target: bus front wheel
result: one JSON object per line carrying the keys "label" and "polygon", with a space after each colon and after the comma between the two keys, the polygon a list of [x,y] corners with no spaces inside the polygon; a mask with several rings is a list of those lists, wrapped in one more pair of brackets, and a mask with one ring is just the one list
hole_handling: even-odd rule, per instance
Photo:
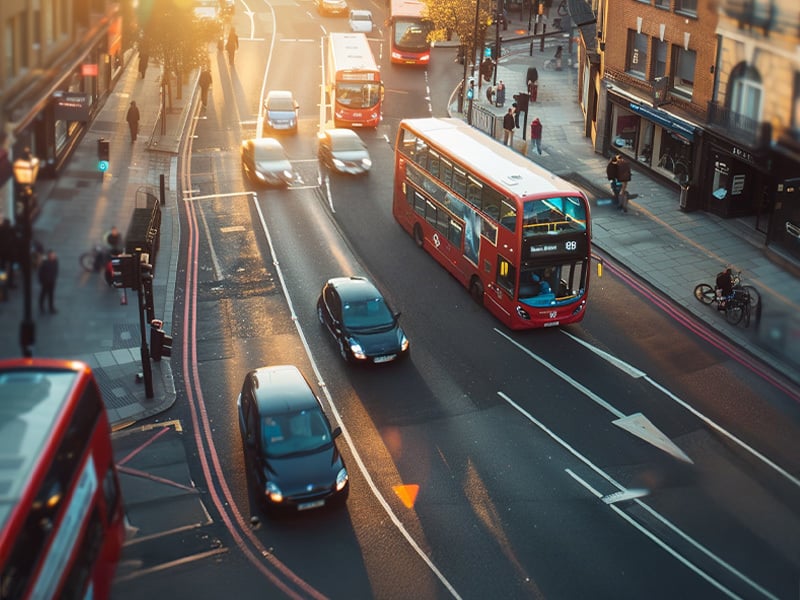
{"label": "bus front wheel", "polygon": [[480,280],[475,279],[471,282],[470,289],[470,294],[475,301],[478,305],[483,305],[484,288]]}
{"label": "bus front wheel", "polygon": [[423,248],[424,241],[423,234],[421,228],[419,224],[415,224],[413,230],[413,237],[416,244],[419,248]]}

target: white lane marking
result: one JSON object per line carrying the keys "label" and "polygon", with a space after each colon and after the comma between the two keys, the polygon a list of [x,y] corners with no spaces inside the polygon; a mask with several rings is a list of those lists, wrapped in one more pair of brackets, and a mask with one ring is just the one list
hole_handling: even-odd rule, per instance
{"label": "white lane marking", "polygon": [[677,396],[657,382],[645,373],[593,346],[565,331],[561,330],[563,333],[607,360],[622,370],[631,373],[634,377],[642,379],[657,389],[669,398],[699,419],[709,427],[727,438],[758,459],[796,486],[800,488],[800,478],[792,474],[759,451],[749,445]]}
{"label": "white lane marking", "polygon": [[560,331],[569,337],[574,341],[582,345],[608,362],[620,370],[634,378],[640,378],[645,377],[645,373],[626,362],[611,354],[586,342],[585,341],[562,329]]}
{"label": "white lane marking", "polygon": [[[691,537],[639,499],[632,499],[635,503],[689,544],[735,576],[771,600],[779,600],[775,596]],[[627,492],[626,488],[619,483],[610,475],[592,462],[523,408],[503,392],[496,392],[501,398],[594,472],[607,481],[620,492]],[[712,578],[657,538],[651,533],[637,524],[632,523],[651,539],[716,587],[732,597],[739,598]],[[587,484],[583,484],[599,499],[604,495]],[[608,506],[626,518],[616,506],[609,504]],[[569,474],[583,483],[583,481],[567,469]]]}
{"label": "white lane marking", "polygon": [[644,440],[668,453],[682,461],[693,464],[692,459],[676,444],[662,432],[645,416],[640,412],[612,421],[613,424]]}
{"label": "white lane marking", "polygon": [[403,536],[411,547],[425,563],[451,595],[456,599],[461,600],[461,597],[444,575],[406,529],[374,482],[357,449],[330,394],[310,349],[308,342],[296,313],[281,269],[276,259],[275,248],[261,208],[256,198],[254,198],[254,205],[258,213],[260,222],[274,260],[274,266],[295,326],[316,377],[324,394],[328,406],[341,429],[354,458],[364,478],[375,497],[396,528]]}

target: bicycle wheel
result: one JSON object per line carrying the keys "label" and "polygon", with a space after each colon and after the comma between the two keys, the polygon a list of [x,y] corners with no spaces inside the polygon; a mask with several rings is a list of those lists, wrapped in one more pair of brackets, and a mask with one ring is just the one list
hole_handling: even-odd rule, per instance
{"label": "bicycle wheel", "polygon": [[84,253],[79,257],[79,261],[82,268],[88,272],[95,272],[95,265],[96,257],[95,253],[90,251]]}
{"label": "bicycle wheel", "polygon": [[725,311],[726,320],[732,325],[736,325],[741,321],[743,317],[744,311],[743,305],[729,299]]}
{"label": "bicycle wheel", "polygon": [[761,300],[760,295],[756,288],[749,285],[745,285],[741,288],[748,292],[749,296],[749,300],[750,308],[754,310],[760,305]]}
{"label": "bicycle wheel", "polygon": [[746,304],[743,308],[743,323],[745,327],[749,327],[751,316],[751,306],[750,304]]}
{"label": "bicycle wheel", "polygon": [[716,293],[713,287],[707,284],[702,283],[697,285],[694,289],[694,296],[701,302],[706,305],[712,304],[716,298]]}

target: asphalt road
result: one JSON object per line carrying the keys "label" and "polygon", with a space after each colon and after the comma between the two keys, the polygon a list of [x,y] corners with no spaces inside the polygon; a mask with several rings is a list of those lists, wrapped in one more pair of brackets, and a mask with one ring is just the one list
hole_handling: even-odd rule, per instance
{"label": "asphalt road", "polygon": [[[234,70],[212,53],[213,99],[196,129],[187,160],[185,185],[196,191],[181,209],[181,262],[173,326],[184,345],[173,354],[179,401],[166,417],[181,425],[163,436],[169,480],[194,482],[200,492],[179,502],[140,503],[154,521],[151,537],[125,550],[126,577],[115,588],[115,597],[135,597],[172,587],[180,597],[261,596],[376,598],[790,597],[798,582],[798,487],[788,475],[800,470],[798,419],[786,418],[786,399],[745,366],[681,328],[661,308],[654,293],[610,274],[594,282],[591,308],[582,324],[557,330],[512,333],[504,329],[402,231],[391,216],[393,156],[390,144],[402,116],[443,116],[453,77],[451,60],[435,60],[428,71],[391,68],[379,43],[387,89],[383,124],[361,133],[375,162],[368,177],[328,177],[315,160],[315,136],[319,120],[320,26],[341,31],[347,23],[280,5],[275,8],[280,38],[273,43],[269,13],[257,12],[250,41],[246,15],[236,15],[241,47]],[[246,370],[265,364],[296,363],[318,387],[331,418],[345,427],[342,443],[353,486],[346,511],[318,511],[278,521],[260,519],[245,469],[234,401]],[[315,318],[315,300],[325,278],[364,273],[375,281],[399,311],[412,343],[411,361],[375,369],[348,368]],[[237,152],[241,138],[255,135],[260,99],[266,89],[293,89],[301,106],[300,132],[284,143],[302,178],[286,191],[258,190],[242,180]],[[406,506],[396,489],[403,485],[419,486],[413,506]],[[655,438],[648,442],[621,426],[626,424]],[[675,446],[644,426],[640,413]],[[692,455],[692,464],[675,457],[682,451]]]}

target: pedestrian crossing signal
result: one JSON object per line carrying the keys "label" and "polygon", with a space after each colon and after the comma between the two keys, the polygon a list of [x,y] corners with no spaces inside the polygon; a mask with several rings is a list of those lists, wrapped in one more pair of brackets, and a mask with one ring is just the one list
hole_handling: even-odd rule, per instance
{"label": "pedestrian crossing signal", "polygon": [[109,167],[110,151],[110,146],[109,141],[103,138],[99,138],[97,150],[98,154],[98,169],[101,173],[107,171]]}
{"label": "pedestrian crossing signal", "polygon": [[98,170],[101,172],[105,172],[108,170],[109,166],[109,162],[106,160],[99,160],[98,163]]}

